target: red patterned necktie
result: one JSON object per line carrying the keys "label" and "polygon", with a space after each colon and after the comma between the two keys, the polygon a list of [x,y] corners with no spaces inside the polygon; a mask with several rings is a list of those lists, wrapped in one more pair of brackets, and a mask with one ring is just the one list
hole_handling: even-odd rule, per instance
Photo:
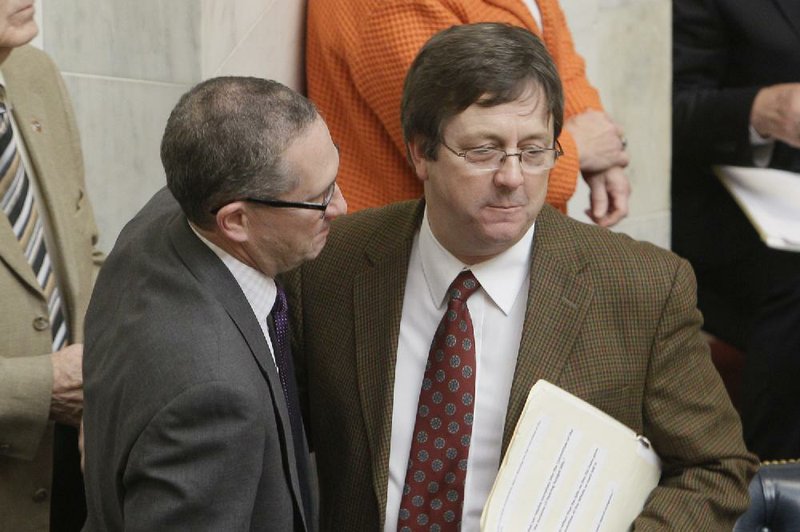
{"label": "red patterned necktie", "polygon": [[429,353],[420,393],[412,443],[398,521],[398,530],[404,532],[413,530],[454,531],[460,529],[467,464],[472,428],[475,390],[476,363],[473,326],[466,301],[480,286],[472,273],[468,270],[460,273],[448,289],[449,299],[447,309],[435,333]]}

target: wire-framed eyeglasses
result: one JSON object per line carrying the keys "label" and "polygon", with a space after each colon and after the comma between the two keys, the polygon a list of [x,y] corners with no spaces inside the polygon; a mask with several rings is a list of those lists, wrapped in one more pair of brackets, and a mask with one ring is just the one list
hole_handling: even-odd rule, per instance
{"label": "wire-framed eyeglasses", "polygon": [[442,145],[453,154],[463,159],[475,169],[489,171],[497,171],[502,167],[508,157],[518,157],[520,162],[521,170],[527,173],[540,173],[553,167],[557,159],[564,154],[563,150],[559,142],[555,141],[555,148],[544,148],[536,146],[526,147],[516,153],[509,153],[502,149],[490,147],[477,147],[458,152],[442,141]]}
{"label": "wire-framed eyeglasses", "polygon": [[[267,199],[248,197],[232,201],[246,201],[277,208],[291,208],[317,210],[321,212],[321,218],[324,218],[328,206],[332,200],[335,194],[337,184],[335,178],[325,191],[323,197],[322,203],[310,202],[298,202],[273,199]],[[216,214],[222,207],[211,210],[211,214]]]}

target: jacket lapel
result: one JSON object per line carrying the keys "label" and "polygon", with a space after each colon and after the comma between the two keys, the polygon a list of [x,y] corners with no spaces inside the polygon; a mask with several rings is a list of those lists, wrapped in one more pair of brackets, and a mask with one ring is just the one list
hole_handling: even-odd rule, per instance
{"label": "jacket lapel", "polygon": [[580,278],[584,263],[580,252],[574,246],[568,227],[556,212],[549,207],[545,207],[537,218],[531,267],[527,308],[506,417],[502,448],[504,454],[533,384],[541,378],[556,384],[571,354],[573,342],[581,326],[593,294],[592,288]]}
{"label": "jacket lapel", "polygon": [[44,296],[31,267],[24,255],[22,248],[18,241],[8,220],[5,215],[0,215],[0,259],[24,282],[34,291]]}
{"label": "jacket lapel", "polygon": [[[6,216],[2,216],[0,223],[0,257],[30,288],[44,297],[40,286],[30,265],[27,260]],[[38,96],[29,92],[18,96],[14,93],[14,101],[11,108],[17,127],[17,135],[22,137],[22,141],[38,176],[40,172],[40,161],[33,156],[38,152],[46,149],[37,144],[38,139],[29,133],[28,126],[28,117],[24,110],[31,107],[41,107]],[[37,208],[41,209],[45,206],[37,204]],[[10,86],[7,93],[13,92]],[[47,216],[53,216],[49,210]]]}
{"label": "jacket lapel", "polygon": [[[267,382],[277,416],[282,428],[290,474],[290,480],[296,501],[304,522],[307,518],[301,493],[299,475],[296,465],[295,449],[305,449],[304,442],[293,442],[291,425],[287,406],[278,374],[262,330],[245,296],[232,274],[211,250],[201,242],[190,228],[184,216],[180,215],[173,220],[169,228],[172,243],[187,268],[207,289],[211,291],[226,311],[242,335]],[[161,194],[170,194],[163,190]],[[308,530],[309,524],[305,523]]]}
{"label": "jacket lapel", "polygon": [[372,473],[373,487],[379,503],[381,522],[385,522],[386,494],[388,476],[396,355],[409,258],[414,236],[421,219],[424,203],[419,202],[409,204],[403,222],[375,235],[367,248],[367,268],[355,279],[353,288],[357,371],[359,378],[359,390],[365,425],[372,457]]}

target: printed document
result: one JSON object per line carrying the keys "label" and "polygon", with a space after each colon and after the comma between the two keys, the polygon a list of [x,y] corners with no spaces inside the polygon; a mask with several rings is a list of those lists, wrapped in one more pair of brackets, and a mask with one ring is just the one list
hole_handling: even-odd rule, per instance
{"label": "printed document", "polygon": [[517,532],[526,531],[554,532],[627,531],[643,507],[648,495],[658,483],[661,471],[660,460],[646,439],[600,410],[547,381],[539,380],[532,388],[482,514],[481,530]]}

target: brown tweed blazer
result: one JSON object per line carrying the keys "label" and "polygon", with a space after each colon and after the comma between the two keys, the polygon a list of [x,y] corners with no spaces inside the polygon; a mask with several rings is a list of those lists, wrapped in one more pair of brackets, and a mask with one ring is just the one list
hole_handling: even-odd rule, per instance
{"label": "brown tweed blazer", "polygon": [[[743,445],[740,425],[698,330],[703,320],[696,309],[694,275],[686,262],[669,252],[596,227],[580,224],[546,206],[537,219],[525,321],[508,408],[503,439],[505,450],[531,386],[542,377],[588,401],[647,437],[663,460],[663,478],[635,524],[637,530],[728,530],[748,504],[747,485],[757,463]],[[411,242],[422,218],[423,202],[413,201],[361,212],[337,220],[322,255],[285,278],[292,300],[299,379],[306,403],[306,417],[318,461],[322,503],[322,530],[374,531],[383,525],[385,514],[395,358]]]}

